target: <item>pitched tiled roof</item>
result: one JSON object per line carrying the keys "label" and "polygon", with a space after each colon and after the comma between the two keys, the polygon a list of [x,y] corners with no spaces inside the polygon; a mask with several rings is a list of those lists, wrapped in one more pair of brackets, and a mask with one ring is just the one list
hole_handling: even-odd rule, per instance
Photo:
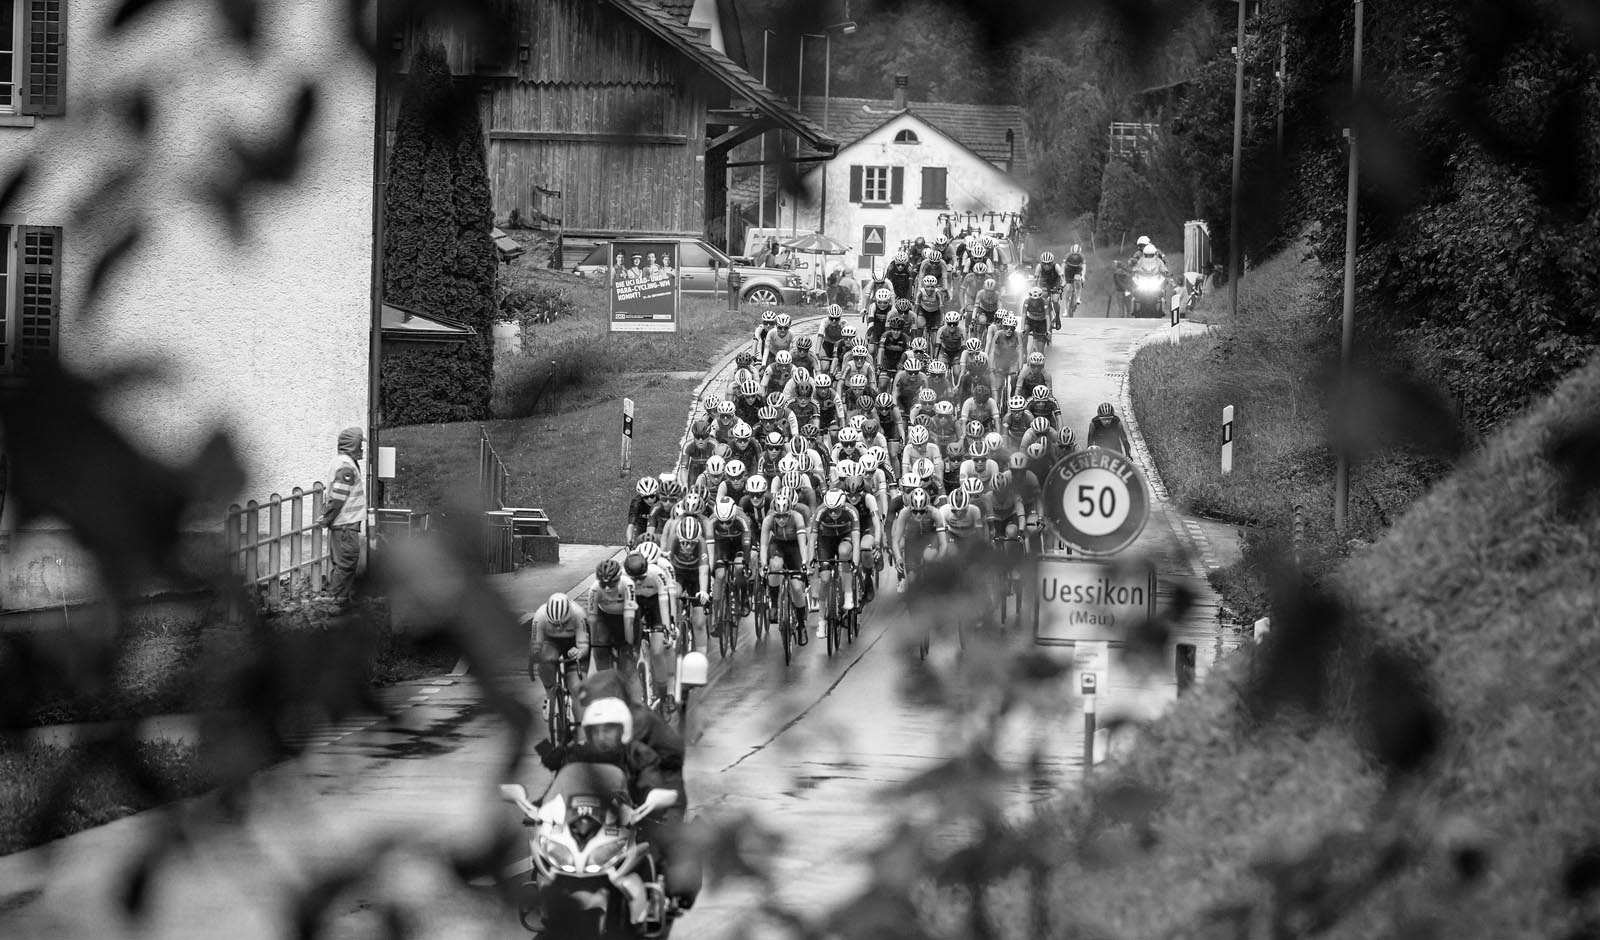
{"label": "pitched tiled roof", "polygon": [[[1005,134],[1008,129],[1013,130],[1015,146],[1012,174],[1020,178],[1027,175],[1026,131],[1021,107],[1005,105],[976,105],[930,102],[908,102],[905,109],[1003,170],[1012,150],[1006,143]],[[828,100],[826,110],[827,132],[845,146],[853,143],[883,124],[897,114],[892,100],[835,97]],[[803,100],[801,109],[805,116],[820,124],[824,121],[824,102],[822,98],[808,96]]]}
{"label": "pitched tiled roof", "polygon": [[721,82],[737,97],[749,101],[754,108],[771,117],[784,127],[798,134],[819,151],[830,153],[837,149],[837,139],[826,132],[725,55],[701,41],[693,31],[655,0],[608,0],[613,6],[687,57],[709,75]]}
{"label": "pitched tiled roof", "polygon": [[696,0],[656,0],[660,5],[680,22],[686,24],[688,23]]}

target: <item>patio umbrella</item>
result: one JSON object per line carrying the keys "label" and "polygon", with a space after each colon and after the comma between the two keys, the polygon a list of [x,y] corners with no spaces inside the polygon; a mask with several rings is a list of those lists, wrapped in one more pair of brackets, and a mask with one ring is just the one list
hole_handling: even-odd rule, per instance
{"label": "patio umbrella", "polygon": [[847,254],[851,250],[849,246],[827,235],[818,233],[808,233],[780,242],[781,246],[799,252],[825,254]]}

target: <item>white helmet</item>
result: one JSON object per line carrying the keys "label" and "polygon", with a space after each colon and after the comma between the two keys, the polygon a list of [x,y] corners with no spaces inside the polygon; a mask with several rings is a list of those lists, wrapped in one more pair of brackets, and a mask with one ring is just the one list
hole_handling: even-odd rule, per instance
{"label": "white helmet", "polygon": [[1151,244],[1151,239],[1147,236],[1140,236],[1136,242],[1136,247],[1142,247]]}
{"label": "white helmet", "polygon": [[1158,255],[1158,249],[1152,244],[1146,244],[1143,249],[1143,255],[1147,257],[1153,257]]}
{"label": "white helmet", "polygon": [[726,471],[726,466],[725,459],[718,455],[713,455],[707,461],[705,465],[705,470],[712,476],[718,476],[723,475]]}
{"label": "white helmet", "polygon": [[737,505],[731,497],[725,496],[717,501],[714,511],[715,518],[719,521],[724,522],[728,522],[733,519],[738,509]]}
{"label": "white helmet", "polygon": [[543,612],[548,620],[558,623],[566,621],[571,613],[571,603],[569,597],[564,593],[559,592],[551,594],[543,607]]}
{"label": "white helmet", "polygon": [[583,710],[582,727],[586,730],[607,725],[618,725],[621,729],[621,740],[624,744],[632,742],[633,722],[631,709],[622,699],[614,697],[595,699]]}
{"label": "white helmet", "polygon": [[776,318],[776,326],[781,329],[785,329],[789,327],[792,321],[790,315],[786,313],[779,313]]}

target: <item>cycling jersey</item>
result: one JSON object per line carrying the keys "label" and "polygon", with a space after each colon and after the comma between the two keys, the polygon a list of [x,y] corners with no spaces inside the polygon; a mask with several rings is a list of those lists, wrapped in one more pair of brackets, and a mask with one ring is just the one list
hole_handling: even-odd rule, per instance
{"label": "cycling jersey", "polygon": [[618,581],[608,588],[597,583],[590,591],[587,608],[591,615],[602,612],[609,614],[621,614],[627,607],[627,595],[632,586],[630,579],[623,575]]}
{"label": "cycling jersey", "polygon": [[558,621],[552,621],[541,606],[533,618],[531,639],[535,642],[545,639],[571,640],[576,638],[580,629],[585,624],[585,616],[574,604],[565,619]]}
{"label": "cycling jersey", "polygon": [[841,538],[860,531],[860,519],[856,510],[847,505],[836,509],[824,508],[817,513],[814,522],[814,530],[820,538]]}
{"label": "cycling jersey", "polygon": [[795,335],[791,330],[783,330],[775,329],[766,336],[766,348],[770,356],[779,351],[792,350]]}
{"label": "cycling jersey", "polygon": [[944,299],[942,291],[936,289],[919,291],[915,299],[916,305],[925,312],[936,312],[942,310]]}
{"label": "cycling jersey", "polygon": [[1051,379],[1044,367],[1027,366],[1017,375],[1016,393],[1031,400],[1032,389],[1040,385],[1051,386]]}
{"label": "cycling jersey", "polygon": [[985,312],[992,313],[998,309],[1000,298],[999,294],[996,290],[980,289],[976,295],[975,302],[978,307]]}
{"label": "cycling jersey", "polygon": [[793,542],[798,541],[807,528],[806,519],[804,514],[792,508],[787,514],[769,513],[764,520],[764,525],[767,529],[769,541]]}
{"label": "cycling jersey", "polygon": [[1031,428],[1032,416],[1025,410],[1023,411],[1010,411],[1001,419],[1001,430],[1008,438],[1019,439]]}
{"label": "cycling jersey", "polygon": [[704,469],[706,461],[717,452],[717,443],[709,437],[694,439],[684,447],[684,455],[689,463],[689,474],[691,478],[697,477]]}
{"label": "cycling jersey", "polygon": [[753,396],[741,396],[735,400],[735,418],[753,427],[758,421],[760,408],[764,405],[764,401],[760,395]]}
{"label": "cycling jersey", "polygon": [[931,540],[936,536],[942,524],[938,509],[931,508],[919,514],[908,507],[900,510],[899,517],[902,537],[909,546],[921,541]]}
{"label": "cycling jersey", "polygon": [[[715,520],[712,524],[712,537],[721,545],[726,546],[732,543],[737,543],[748,549],[751,535],[748,522],[742,515],[737,514],[729,521]],[[741,552],[744,549],[735,548]]]}
{"label": "cycling jersey", "polygon": [[1127,452],[1128,438],[1117,415],[1107,417],[1098,416],[1091,420],[1090,427],[1086,437],[1086,446],[1098,446]]}
{"label": "cycling jersey", "polygon": [[630,505],[628,513],[629,517],[629,523],[634,529],[636,533],[642,532],[649,526],[652,513],[659,501],[655,502],[647,501],[643,496],[635,495]]}
{"label": "cycling jersey", "polygon": [[1053,425],[1059,410],[1057,403],[1051,398],[1042,399],[1029,398],[1028,410],[1035,418],[1042,417],[1050,420]]}
{"label": "cycling jersey", "polygon": [[949,324],[940,329],[937,339],[941,349],[948,353],[953,354],[959,353],[963,348],[965,340],[965,333],[958,324]]}
{"label": "cycling jersey", "polygon": [[970,503],[964,512],[958,512],[947,506],[943,508],[944,526],[951,538],[961,540],[971,537],[980,530],[984,522],[984,511],[977,505]]}
{"label": "cycling jersey", "polygon": [[676,569],[696,568],[707,560],[706,547],[703,539],[688,540],[675,538],[669,553],[672,564]]}
{"label": "cycling jersey", "polygon": [[1060,290],[1063,286],[1063,281],[1060,269],[1055,264],[1041,264],[1038,269],[1037,282],[1040,287],[1047,291]]}
{"label": "cycling jersey", "polygon": [[982,461],[971,459],[964,461],[960,468],[960,476],[964,478],[969,477],[981,478],[987,486],[998,472],[998,467],[995,461],[986,457]]}
{"label": "cycling jersey", "polygon": [[1028,332],[1033,333],[1048,332],[1049,324],[1049,316],[1044,301],[1030,298],[1025,302],[1025,322]]}
{"label": "cycling jersey", "polygon": [[902,297],[910,296],[913,273],[909,264],[896,263],[892,262],[888,267],[886,275],[897,296]]}

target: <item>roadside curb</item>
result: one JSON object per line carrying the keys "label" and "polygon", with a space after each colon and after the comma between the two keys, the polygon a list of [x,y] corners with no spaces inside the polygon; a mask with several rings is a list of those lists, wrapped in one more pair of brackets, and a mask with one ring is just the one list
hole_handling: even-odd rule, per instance
{"label": "roadside curb", "polygon": [[1218,568],[1216,551],[1200,526],[1182,517],[1180,510],[1174,505],[1139,426],[1132,403],[1130,374],[1133,360],[1130,356],[1128,369],[1118,374],[1118,404],[1126,420],[1135,460],[1143,471],[1155,497],[1170,510],[1166,515],[1171,529],[1181,545],[1186,547],[1190,570],[1196,577],[1205,580],[1209,572]]}

